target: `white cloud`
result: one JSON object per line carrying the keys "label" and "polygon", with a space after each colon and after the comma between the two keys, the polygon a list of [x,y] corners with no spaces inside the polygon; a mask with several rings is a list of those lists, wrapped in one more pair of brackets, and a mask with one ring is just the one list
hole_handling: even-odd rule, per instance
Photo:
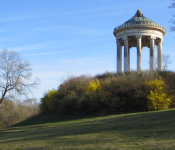
{"label": "white cloud", "polygon": [[32,56],[45,55],[51,55],[61,53],[65,53],[72,52],[74,51],[59,51],[61,52],[56,52],[42,53],[35,54],[25,55],[26,56]]}
{"label": "white cloud", "polygon": [[[9,19],[7,16],[4,18],[1,17],[0,22],[7,22],[23,20],[30,19],[45,18],[61,16],[68,15],[72,15],[86,13],[91,13],[96,12],[107,11],[116,10],[116,8],[121,8],[119,9],[126,8],[124,9],[129,8],[130,8],[134,6],[135,4],[133,3],[131,4],[127,4],[111,6],[102,7],[98,7],[89,9],[81,9],[72,11],[62,12],[54,13],[51,9],[50,12],[46,14],[44,12],[41,16],[41,14],[38,14],[38,12],[33,12],[35,13],[31,12],[30,14],[23,14],[25,15],[18,14],[14,14],[14,16],[13,17],[9,17]],[[117,13],[121,13],[121,11],[117,11],[119,12],[115,12]],[[106,13],[106,15],[110,15],[110,13]]]}
{"label": "white cloud", "polygon": [[75,18],[77,19],[81,19],[89,17],[99,17],[110,16],[117,15],[121,15],[128,12],[129,10],[125,11],[121,11],[113,12],[109,12],[105,13],[107,12],[103,13],[98,13],[89,15],[85,15],[78,17]]}
{"label": "white cloud", "polygon": [[[51,49],[57,48],[68,47],[80,45],[86,43],[90,42],[88,41],[72,40],[63,41],[59,40],[60,41],[53,41],[41,43],[30,45],[22,46],[18,47],[8,48],[7,49],[15,51],[19,51],[34,50],[43,48],[47,49],[46,48],[50,50]],[[44,55],[47,53],[42,53],[40,54],[34,54],[30,56],[37,55]],[[62,52],[56,52],[59,53],[64,53]]]}
{"label": "white cloud", "polygon": [[57,41],[51,41],[49,42],[40,43],[36,44],[23,46],[11,48],[7,48],[10,50],[16,51],[20,51],[33,50],[41,48],[52,44],[56,42],[59,42]]}

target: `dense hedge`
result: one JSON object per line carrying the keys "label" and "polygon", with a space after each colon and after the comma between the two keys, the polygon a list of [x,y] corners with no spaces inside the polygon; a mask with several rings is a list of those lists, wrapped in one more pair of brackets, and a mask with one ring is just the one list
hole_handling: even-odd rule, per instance
{"label": "dense hedge", "polygon": [[67,114],[93,113],[104,109],[110,112],[114,112],[145,111],[151,110],[166,109],[174,107],[174,78],[175,72],[143,71],[141,72],[113,73],[107,72],[103,74],[97,75],[94,77],[85,76],[75,77],[71,77],[58,87],[58,90],[49,90],[44,96],[41,100],[40,109],[43,111],[49,111]]}

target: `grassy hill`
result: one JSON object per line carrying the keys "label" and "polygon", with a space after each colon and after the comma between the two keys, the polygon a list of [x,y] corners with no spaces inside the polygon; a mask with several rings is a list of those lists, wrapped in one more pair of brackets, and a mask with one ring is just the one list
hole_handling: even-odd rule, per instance
{"label": "grassy hill", "polygon": [[175,109],[170,109],[168,110],[137,113],[114,115],[104,116],[100,117],[92,116],[81,116],[77,117],[67,116],[61,117],[54,114],[46,114],[42,113],[34,117],[10,127],[4,129],[0,129],[0,149],[4,150],[8,149],[13,150],[13,149],[24,150],[32,149],[33,150],[51,149],[55,150],[60,149],[101,149],[136,150],[142,150],[140,149],[149,150],[161,149],[175,150]]}

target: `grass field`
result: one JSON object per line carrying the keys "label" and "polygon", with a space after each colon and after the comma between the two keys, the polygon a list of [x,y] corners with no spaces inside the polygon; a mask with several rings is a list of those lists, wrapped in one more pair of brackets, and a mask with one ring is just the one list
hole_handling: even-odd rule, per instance
{"label": "grass field", "polygon": [[4,129],[0,129],[0,150],[12,150],[16,149],[21,150],[41,150],[45,149],[47,150],[68,149],[74,150],[78,149],[82,150],[87,149],[96,149],[94,150],[103,149],[108,150],[112,149],[125,150],[157,150],[162,149],[175,150],[175,109],[170,109],[170,110],[127,114],[105,116],[101,117],[97,117],[93,116],[84,118],[82,117],[74,117],[68,116],[62,118],[53,114],[48,115],[44,114],[40,114],[30,119],[10,127]]}

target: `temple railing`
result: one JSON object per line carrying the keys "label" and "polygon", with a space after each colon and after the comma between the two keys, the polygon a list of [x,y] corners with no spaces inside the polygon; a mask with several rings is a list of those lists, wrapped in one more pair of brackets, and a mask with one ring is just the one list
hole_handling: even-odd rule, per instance
{"label": "temple railing", "polygon": [[114,28],[114,31],[119,29],[120,28],[131,26],[135,25],[146,26],[152,26],[161,28],[165,30],[166,31],[164,26],[161,25],[156,23],[151,22],[139,21],[138,22],[136,21],[134,22],[122,24]]}

